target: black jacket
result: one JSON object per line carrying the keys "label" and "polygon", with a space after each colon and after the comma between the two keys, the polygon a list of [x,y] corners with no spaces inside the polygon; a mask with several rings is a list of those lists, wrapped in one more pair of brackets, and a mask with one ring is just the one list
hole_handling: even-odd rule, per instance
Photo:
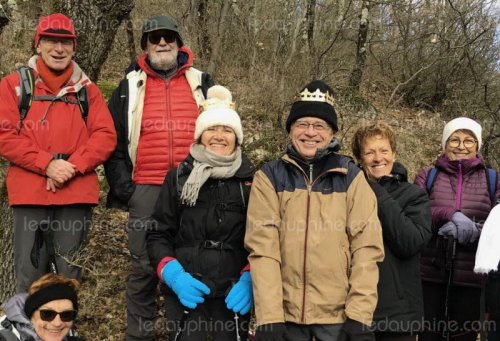
{"label": "black jacket", "polygon": [[415,185],[408,183],[406,170],[402,164],[394,163],[392,175],[383,177],[377,182],[369,181],[377,197],[378,205],[378,215],[382,226],[385,255],[385,259],[379,266],[378,303],[374,315],[375,330],[382,332],[387,331],[408,333],[419,331],[411,329],[420,326],[414,322],[413,326],[411,321],[423,321],[423,300],[420,273],[420,253],[431,237],[431,216],[429,200],[426,192]]}
{"label": "black jacket", "polygon": [[[248,158],[243,157],[242,165],[233,177],[228,179],[210,179],[201,187],[196,204],[192,207],[181,205],[179,198],[182,188],[192,169],[193,158],[189,156],[180,166],[168,172],[159,195],[153,216],[156,222],[147,232],[147,247],[152,266],[156,269],[163,258],[168,257],[174,257],[179,261],[186,271],[194,275],[211,288],[211,297],[223,297],[233,281],[238,280],[241,271],[248,263],[247,258],[248,254],[244,247],[244,240],[247,206],[251,183],[255,170]],[[163,285],[162,289],[172,294],[170,290]]]}

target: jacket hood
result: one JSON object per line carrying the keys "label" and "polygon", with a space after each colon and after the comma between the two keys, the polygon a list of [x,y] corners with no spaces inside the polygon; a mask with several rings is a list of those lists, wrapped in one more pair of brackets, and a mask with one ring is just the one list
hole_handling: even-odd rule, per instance
{"label": "jacket hood", "polygon": [[[174,77],[178,75],[183,74],[187,68],[193,66],[194,54],[190,49],[186,47],[179,48],[177,59],[177,65],[178,69],[174,75]],[[154,77],[158,77],[157,73],[155,72],[147,62],[147,53],[143,53],[139,58],[126,69],[126,74],[132,71],[142,69],[149,76]]]}
{"label": "jacket hood", "polygon": [[32,326],[31,322],[25,314],[24,309],[25,302],[28,296],[28,293],[20,293],[10,298],[2,307],[6,314],[8,320],[10,320],[15,326],[15,327],[25,339],[37,341],[41,340],[36,334]]}

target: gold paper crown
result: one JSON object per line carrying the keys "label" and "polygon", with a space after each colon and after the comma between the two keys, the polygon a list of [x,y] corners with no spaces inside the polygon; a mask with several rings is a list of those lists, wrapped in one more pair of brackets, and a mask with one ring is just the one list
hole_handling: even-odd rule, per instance
{"label": "gold paper crown", "polygon": [[200,109],[200,113],[208,110],[221,109],[230,109],[235,110],[235,103],[233,102],[228,101],[224,100],[220,100],[219,98],[210,98],[208,99],[207,99],[201,104]]}
{"label": "gold paper crown", "polygon": [[331,93],[327,91],[326,92],[326,93],[321,92],[319,88],[314,92],[310,92],[306,87],[300,94],[299,92],[298,100],[301,101],[322,102],[329,103],[332,107],[334,104],[334,99]]}

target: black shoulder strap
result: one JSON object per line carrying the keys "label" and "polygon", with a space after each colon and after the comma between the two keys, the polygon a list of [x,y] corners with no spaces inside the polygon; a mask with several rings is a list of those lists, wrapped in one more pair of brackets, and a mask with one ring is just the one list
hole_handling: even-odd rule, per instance
{"label": "black shoulder strap", "polygon": [[20,127],[26,117],[29,110],[31,106],[32,100],[34,93],[34,84],[35,82],[33,70],[29,67],[23,66],[17,70],[19,76],[20,82],[20,92],[18,106],[20,114]]}
{"label": "black shoulder strap", "polygon": [[0,341],[19,341],[18,337],[14,333],[12,329],[13,329],[12,323],[6,318],[2,320],[0,327]]}
{"label": "black shoulder strap", "polygon": [[492,203],[495,204],[495,199],[496,185],[498,180],[497,179],[498,174],[495,169],[489,168],[485,168],[486,177],[488,190],[489,196]]}
{"label": "black shoulder strap", "polygon": [[82,118],[86,124],[89,110],[89,104],[87,88],[86,86],[83,86],[77,94],[77,96],[80,108],[82,114]]}
{"label": "black shoulder strap", "polygon": [[214,85],[213,79],[211,78],[210,74],[203,72],[201,78],[201,89],[204,97],[206,98],[208,89]]}
{"label": "black shoulder strap", "polygon": [[437,168],[433,167],[429,170],[426,181],[426,189],[428,194],[430,195],[436,179],[437,177],[438,172],[439,172]]}

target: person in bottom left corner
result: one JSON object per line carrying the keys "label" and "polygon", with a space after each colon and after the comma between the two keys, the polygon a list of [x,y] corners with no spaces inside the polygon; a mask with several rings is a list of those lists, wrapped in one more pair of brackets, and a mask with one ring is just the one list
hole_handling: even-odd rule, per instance
{"label": "person in bottom left corner", "polygon": [[8,300],[2,307],[6,315],[0,318],[0,341],[12,341],[16,340],[25,341],[84,341],[79,337],[70,335],[78,310],[78,303],[77,292],[79,288],[79,281],[50,273],[43,276],[34,282],[29,289],[28,293],[17,294]]}

